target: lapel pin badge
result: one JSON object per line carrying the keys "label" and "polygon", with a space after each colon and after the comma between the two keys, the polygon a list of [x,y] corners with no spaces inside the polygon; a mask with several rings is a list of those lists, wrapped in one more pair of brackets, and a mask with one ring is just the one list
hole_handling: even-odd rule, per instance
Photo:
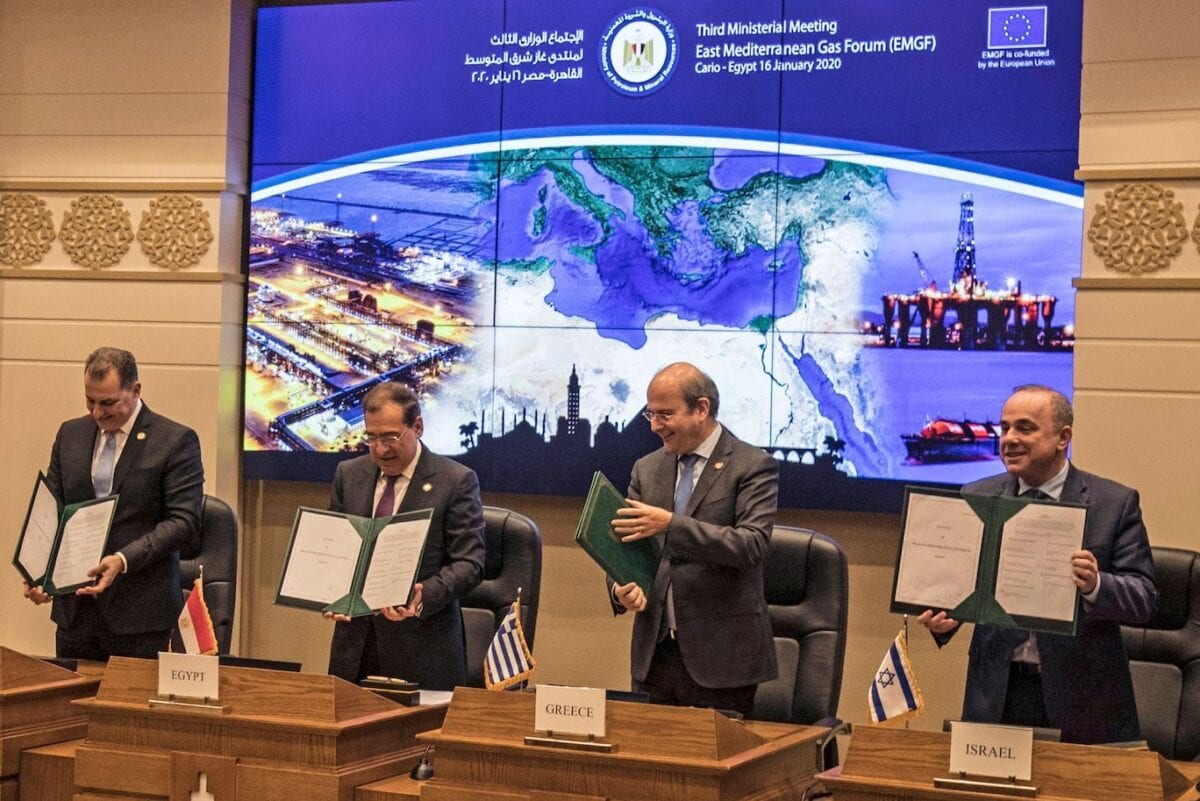
{"label": "lapel pin badge", "polygon": [[717,461],[719,462],[715,462],[713,466],[715,470],[722,470],[725,465],[725,463],[721,461]]}
{"label": "lapel pin badge", "polygon": [[143,431],[136,433],[136,439],[140,441],[146,439],[146,433]]}
{"label": "lapel pin badge", "polygon": [[422,486],[422,490],[427,493],[431,491],[433,487],[432,483],[427,482]]}

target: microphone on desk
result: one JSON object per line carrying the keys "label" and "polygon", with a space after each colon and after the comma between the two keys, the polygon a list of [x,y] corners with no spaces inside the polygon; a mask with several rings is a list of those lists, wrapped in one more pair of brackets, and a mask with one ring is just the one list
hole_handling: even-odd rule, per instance
{"label": "microphone on desk", "polygon": [[427,746],[420,760],[410,773],[410,777],[415,780],[422,781],[432,778],[434,774],[434,769],[428,757],[430,750],[433,746]]}

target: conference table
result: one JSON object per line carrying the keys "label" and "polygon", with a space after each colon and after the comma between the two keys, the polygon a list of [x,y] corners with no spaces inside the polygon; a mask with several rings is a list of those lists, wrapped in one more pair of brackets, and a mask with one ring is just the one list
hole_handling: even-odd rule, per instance
{"label": "conference table", "polygon": [[[842,766],[821,773],[821,748],[831,731],[826,728],[730,719],[712,710],[611,701],[606,704],[606,732],[599,742],[535,736],[535,693],[497,692],[459,687],[448,702],[409,707],[331,676],[222,666],[218,697],[198,704],[158,696],[158,661],[114,658],[105,665],[79,664],[74,672],[0,647],[0,801],[295,801],[804,801],[823,788],[837,801],[976,801],[997,795],[934,784],[948,776],[949,734],[873,726],[856,726]],[[1169,763],[1152,751],[1034,742],[1032,783],[1043,801],[1200,801],[1200,763]],[[433,777],[418,780],[409,775],[414,764],[432,753]]]}
{"label": "conference table", "polygon": [[[732,720],[715,711],[613,701],[606,705],[607,730],[602,749],[581,751],[579,743],[533,744],[536,694],[459,687],[448,703],[409,707],[331,676],[221,666],[218,697],[199,704],[158,697],[158,661],[111,658],[97,681],[6,650],[0,659],[25,666],[20,692],[28,709],[14,731],[0,801],[192,801],[198,799],[224,801],[401,801],[597,801],[610,798],[642,801],[801,801],[812,784],[827,728]],[[411,768],[432,749],[435,775],[420,782],[408,776]],[[0,718],[0,734],[7,739],[10,717]],[[30,680],[39,664],[52,671]],[[45,715],[37,712],[37,698],[43,699]]]}

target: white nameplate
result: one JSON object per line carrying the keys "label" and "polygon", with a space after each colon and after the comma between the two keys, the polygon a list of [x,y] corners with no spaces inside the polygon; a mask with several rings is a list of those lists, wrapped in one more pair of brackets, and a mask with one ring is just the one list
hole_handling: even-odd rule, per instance
{"label": "white nameplate", "polygon": [[218,700],[219,690],[218,657],[214,655],[195,655],[159,652],[158,694],[163,697]]}
{"label": "white nameplate", "polygon": [[1033,730],[1029,728],[961,722],[952,722],[951,727],[951,742],[950,773],[955,774],[963,773],[976,776],[1008,778],[1029,782],[1031,775]]}
{"label": "white nameplate", "polygon": [[535,730],[560,734],[589,735],[597,737],[605,737],[606,725],[605,691],[601,689],[547,685],[536,685],[536,697]]}

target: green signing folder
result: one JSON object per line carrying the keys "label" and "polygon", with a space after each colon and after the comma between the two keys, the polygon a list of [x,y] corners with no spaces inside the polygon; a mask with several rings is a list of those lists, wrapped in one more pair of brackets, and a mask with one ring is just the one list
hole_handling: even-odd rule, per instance
{"label": "green signing folder", "polygon": [[1088,508],[1067,502],[907,487],[890,611],[917,614],[927,609],[942,610],[954,620],[1074,635],[1081,603],[1070,572],[1071,554],[1082,547]]}
{"label": "green signing folder", "polygon": [[291,606],[356,617],[368,615],[381,608],[407,604],[423,558],[433,510],[423,509],[380,518],[371,518],[318,509],[301,507],[297,511],[275,601],[277,605]]}
{"label": "green signing folder", "polygon": [[647,538],[624,544],[612,530],[611,523],[617,516],[617,510],[628,505],[624,497],[601,472],[596,471],[576,531],[575,540],[610,577],[619,584],[636,582],[649,597],[660,557],[661,547],[658,538]]}
{"label": "green signing folder", "polygon": [[64,595],[94,583],[94,579],[85,572],[100,562],[106,550],[115,509],[119,496],[115,495],[64,505],[57,500],[44,474],[39,471],[12,563],[30,586],[40,586],[48,595]]}

